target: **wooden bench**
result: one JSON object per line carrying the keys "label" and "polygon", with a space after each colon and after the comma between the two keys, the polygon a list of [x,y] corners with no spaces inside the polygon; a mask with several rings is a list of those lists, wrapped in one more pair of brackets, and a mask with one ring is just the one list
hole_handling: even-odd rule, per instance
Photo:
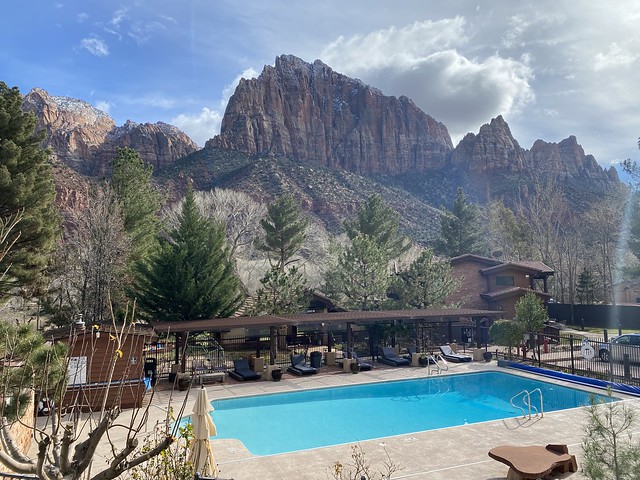
{"label": "wooden bench", "polygon": [[577,472],[577,464],[575,456],[568,454],[568,449],[566,445],[550,444],[544,447],[542,446],[501,446],[491,449],[488,454],[492,458],[509,466],[507,480],[528,480],[537,479],[553,472],[558,473]]}
{"label": "wooden bench", "polygon": [[212,372],[210,373],[203,373],[195,375],[195,380],[202,385],[202,384],[213,383],[217,382],[224,383],[225,381],[225,376],[226,376],[225,372]]}

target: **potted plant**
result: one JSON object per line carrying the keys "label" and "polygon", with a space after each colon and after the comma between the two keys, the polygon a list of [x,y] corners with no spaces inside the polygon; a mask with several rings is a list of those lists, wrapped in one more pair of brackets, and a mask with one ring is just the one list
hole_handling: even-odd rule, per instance
{"label": "potted plant", "polygon": [[418,360],[418,362],[420,366],[425,367],[429,364],[429,360],[428,357],[424,356],[420,356]]}
{"label": "potted plant", "polygon": [[355,362],[354,362],[350,364],[350,367],[351,373],[355,374],[360,372],[361,369],[359,364]]}
{"label": "potted plant", "polygon": [[486,362],[488,362],[492,360],[492,352],[491,352],[487,350],[484,352],[483,353],[483,357]]}
{"label": "potted plant", "polygon": [[282,370],[278,368],[271,371],[271,376],[273,381],[280,381],[282,376]]}
{"label": "potted plant", "polygon": [[182,391],[188,390],[191,384],[191,377],[189,374],[185,373],[178,373],[177,376],[177,380],[178,388],[181,392]]}

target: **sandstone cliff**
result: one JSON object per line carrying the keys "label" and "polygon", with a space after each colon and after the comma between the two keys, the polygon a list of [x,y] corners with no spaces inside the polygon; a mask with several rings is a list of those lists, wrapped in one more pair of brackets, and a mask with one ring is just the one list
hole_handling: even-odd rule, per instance
{"label": "sandstone cliff", "polygon": [[272,155],[289,157],[363,174],[393,174],[444,167],[453,146],[446,127],[423,112],[409,98],[384,96],[381,92],[361,82],[338,73],[317,59],[312,65],[288,54],[277,58],[274,67],[267,65],[257,79],[241,80],[226,109],[220,135],[209,141],[206,146],[233,149],[249,155]]}
{"label": "sandstone cliff", "polygon": [[456,147],[451,158],[452,166],[473,172],[485,172],[498,171],[521,172],[525,165],[525,151],[512,136],[509,126],[502,117],[498,116],[489,123],[482,126],[477,135],[470,133],[465,136]]}
{"label": "sandstone cliff", "polygon": [[156,169],[164,167],[196,150],[197,146],[188,136],[173,126],[163,123],[149,124],[138,124],[128,121],[123,127],[117,127],[109,115],[80,100],[50,95],[42,89],[34,88],[24,98],[23,109],[34,113],[38,119],[37,129],[44,129],[47,133],[44,146],[50,148],[54,158],[84,174],[94,176],[102,176],[110,172],[110,163],[118,147],[129,147],[137,151],[145,162],[151,164]]}

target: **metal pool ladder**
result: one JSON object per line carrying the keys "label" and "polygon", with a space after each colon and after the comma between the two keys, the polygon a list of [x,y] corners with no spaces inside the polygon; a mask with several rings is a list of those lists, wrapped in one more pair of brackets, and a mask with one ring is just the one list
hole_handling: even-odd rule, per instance
{"label": "metal pool ladder", "polygon": [[[440,374],[442,370],[443,371],[448,371],[448,364],[441,354],[434,355],[430,354],[427,358],[428,360],[427,365],[428,371],[428,375],[431,375],[432,371],[432,364],[434,370],[436,374]],[[443,363],[440,366],[440,360]]]}
{"label": "metal pool ladder", "polygon": [[[543,395],[539,387],[530,391],[523,390],[517,394],[512,397],[510,402],[513,407],[518,409],[522,411],[523,417],[527,417],[531,420],[531,414],[532,408],[535,412],[535,416],[539,416],[539,413],[542,418],[544,415],[543,400]],[[532,405],[531,399],[531,395],[537,392],[539,394],[540,406],[540,410],[534,405]],[[522,397],[523,402],[526,408],[527,406],[527,411],[523,408],[514,404],[514,402],[518,397]]]}

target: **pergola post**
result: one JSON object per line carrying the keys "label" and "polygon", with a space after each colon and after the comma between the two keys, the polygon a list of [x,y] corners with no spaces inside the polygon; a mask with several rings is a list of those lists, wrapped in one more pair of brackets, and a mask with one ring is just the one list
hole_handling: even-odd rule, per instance
{"label": "pergola post", "polygon": [[351,358],[351,351],[353,347],[352,328],[352,322],[347,322],[346,327],[347,325],[347,350],[346,355],[347,353],[347,358]]}
{"label": "pergola post", "polygon": [[275,365],[276,358],[277,352],[277,326],[270,326],[270,365]]}

